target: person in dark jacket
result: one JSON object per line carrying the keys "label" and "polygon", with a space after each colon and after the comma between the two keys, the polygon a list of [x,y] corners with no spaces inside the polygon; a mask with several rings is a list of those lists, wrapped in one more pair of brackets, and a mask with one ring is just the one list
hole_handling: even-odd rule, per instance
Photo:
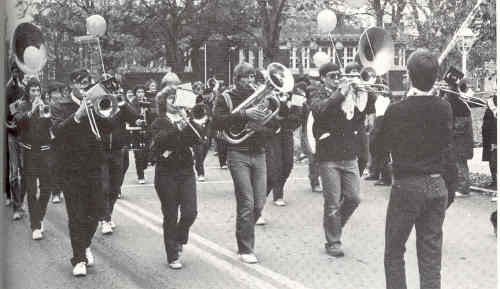
{"label": "person in dark jacket", "polygon": [[[456,191],[455,196],[459,197],[464,196],[468,196],[470,193],[470,181],[469,170],[467,161],[473,158],[473,142],[472,119],[470,107],[466,102],[462,100],[458,93],[446,93],[446,99],[451,105],[453,113],[453,130],[454,148],[457,171],[458,172],[456,186]],[[453,84],[451,84],[450,90],[458,92],[458,88]]]}
{"label": "person in dark jacket", "polygon": [[343,228],[360,203],[360,180],[357,156],[359,141],[357,137],[358,131],[364,120],[364,113],[357,108],[354,101],[355,93],[350,82],[346,81],[339,84],[340,72],[338,65],[331,63],[326,63],[321,66],[319,70],[322,83],[321,87],[312,95],[311,107],[315,121],[314,126],[314,133],[317,140],[317,154],[323,186],[323,195],[325,200],[323,224],[325,232],[326,241],[325,245],[326,253],[335,257],[344,257],[341,238]]}
{"label": "person in dark jacket", "polygon": [[450,161],[453,165],[452,159],[445,156],[452,153],[453,137],[453,119],[451,106],[447,101],[434,95],[432,89],[438,76],[439,68],[438,58],[426,49],[418,49],[408,57],[407,68],[411,86],[405,99],[388,107],[384,117],[384,122],[380,134],[383,143],[376,154],[392,153],[394,180],[387,210],[385,237],[385,252],[384,257],[386,288],[390,289],[394,288],[403,289],[407,288],[406,282],[404,257],[406,243],[414,226],[416,230],[416,242],[420,272],[420,289],[441,289],[441,267],[443,224],[448,203],[448,194],[444,178]]}
{"label": "person in dark jacket", "polygon": [[207,105],[202,103],[198,103],[191,109],[191,113],[192,117],[195,127],[202,137],[203,141],[193,146],[193,150],[195,155],[195,167],[198,179],[201,182],[205,181],[205,173],[204,162],[208,152],[209,148],[208,137],[207,139],[209,127],[208,109]]}
{"label": "person in dark jacket", "polygon": [[497,185],[497,95],[493,95],[488,101],[488,106],[484,113],[482,129],[482,141],[483,147],[482,156],[482,160],[488,162],[491,174],[492,183],[488,186],[496,191]]}
{"label": "person in dark jacket", "polygon": [[[71,75],[71,81],[72,91],[70,96],[74,103],[65,102],[55,105],[52,113],[52,131],[57,142],[62,145],[58,148],[61,157],[65,180],[64,189],[63,189],[69,225],[69,232],[73,255],[71,262],[74,276],[86,276],[88,267],[94,265],[94,257],[90,248],[91,242],[97,228],[99,219],[105,214],[105,204],[102,180],[104,155],[103,146],[91,129],[85,103],[90,100],[81,98],[83,94],[82,89],[88,86],[91,80],[89,73],[85,70],[76,70]],[[96,117],[96,123],[101,133],[106,134],[112,130],[107,120]]]}
{"label": "person in dark jacket", "polygon": [[22,169],[21,157],[21,153],[17,143],[17,138],[16,125],[13,116],[18,105],[17,102],[24,94],[24,85],[22,81],[24,75],[14,62],[11,67],[11,77],[7,83],[6,87],[6,91],[7,127],[5,131],[5,146],[8,150],[6,156],[6,169],[5,177],[7,178],[5,184],[6,201],[6,205],[10,205],[12,202],[13,212],[13,220],[18,220],[22,218],[24,214],[24,210],[22,208],[25,196],[25,192],[22,188],[22,181],[20,177]]}
{"label": "person in dark jacket", "polygon": [[156,98],[157,108],[159,115],[152,124],[153,139],[151,149],[155,162],[155,189],[160,200],[163,217],[163,229],[164,243],[169,267],[173,269],[182,269],[180,255],[182,251],[182,246],[188,242],[190,228],[197,216],[197,206],[196,183],[193,167],[193,156],[190,148],[201,141],[198,135],[185,121],[187,116],[185,111],[177,110],[173,105],[175,98],[175,88],[167,85],[158,93]]}
{"label": "person in dark jacket", "polygon": [[[33,78],[28,81],[24,97],[18,100],[19,108],[14,115],[14,119],[16,124],[19,144],[23,154],[22,167],[22,177],[28,200],[28,204],[32,234],[33,240],[38,240],[43,238],[43,227],[42,223],[50,196],[52,187],[49,164],[51,156],[51,148],[50,144],[51,140],[50,130],[51,124],[50,118],[45,117],[41,112],[41,106],[48,104],[42,97],[41,87],[39,81]],[[40,192],[37,198],[37,179],[39,183]]]}
{"label": "person in dark jacket", "polygon": [[258,260],[254,252],[255,232],[255,224],[260,216],[265,203],[266,195],[266,169],[265,138],[261,132],[265,126],[255,124],[263,119],[267,114],[257,107],[246,108],[232,114],[232,109],[237,107],[246,99],[254,93],[252,86],[255,76],[254,68],[249,63],[243,62],[235,67],[234,71],[235,87],[227,90],[217,96],[214,109],[214,125],[218,130],[241,129],[247,125],[256,132],[244,141],[237,144],[227,143],[228,151],[228,163],[233,181],[236,200],[237,204],[236,235],[239,256],[244,263],[257,263]]}
{"label": "person in dark jacket", "polygon": [[126,130],[126,123],[138,125],[142,125],[144,121],[139,118],[139,113],[134,109],[132,105],[127,102],[122,102],[118,104],[118,112],[108,120],[111,130],[109,133],[103,134],[103,138],[102,142],[105,159],[103,163],[103,180],[105,199],[105,213],[101,220],[101,230],[102,234],[111,234],[116,225],[112,220],[112,214],[115,202],[121,194],[121,187],[123,175],[124,157],[124,153],[128,154],[128,150],[124,152],[124,148],[128,145],[128,134]]}

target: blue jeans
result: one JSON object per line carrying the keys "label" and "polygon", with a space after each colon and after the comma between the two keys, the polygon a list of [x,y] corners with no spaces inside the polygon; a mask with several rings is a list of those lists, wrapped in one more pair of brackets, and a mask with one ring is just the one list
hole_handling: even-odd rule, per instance
{"label": "blue jeans", "polygon": [[347,222],[349,218],[358,206],[360,202],[360,181],[358,163],[356,159],[352,160],[332,161],[324,161],[320,162],[320,172],[323,185],[324,207],[324,214],[323,223],[327,245],[332,245],[336,243],[341,244],[341,239],[342,229]]}
{"label": "blue jeans", "polygon": [[236,236],[239,254],[245,254],[252,253],[254,249],[255,233],[254,227],[257,220],[260,216],[264,206],[266,198],[266,157],[264,152],[258,152],[254,153],[228,150],[228,164],[234,184],[234,188],[237,205]]}
{"label": "blue jeans", "polygon": [[405,251],[405,245],[414,225],[416,229],[416,242],[418,263],[420,275],[420,289],[440,289],[441,281],[442,227],[448,200],[448,195],[443,178],[439,175],[428,175],[408,177],[394,180],[388,205],[386,222],[384,263],[387,289],[406,289],[406,281],[404,255]]}

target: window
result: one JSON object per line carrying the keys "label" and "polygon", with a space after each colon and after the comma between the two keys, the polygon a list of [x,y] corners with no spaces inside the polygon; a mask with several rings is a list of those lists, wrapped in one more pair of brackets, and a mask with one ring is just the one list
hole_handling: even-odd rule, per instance
{"label": "window", "polygon": [[298,61],[297,54],[297,48],[292,46],[290,56],[290,60],[289,67],[293,69],[297,69],[297,59]]}
{"label": "window", "polygon": [[402,48],[397,48],[395,49],[394,58],[394,65],[397,66],[405,66],[405,52],[404,48],[400,47]]}
{"label": "window", "polygon": [[356,47],[345,47],[344,50],[344,55],[343,64],[344,66],[348,63],[354,62],[354,57],[356,53]]}
{"label": "window", "polygon": [[303,68],[305,69],[309,69],[310,65],[310,51],[309,47],[302,47],[301,53]]}

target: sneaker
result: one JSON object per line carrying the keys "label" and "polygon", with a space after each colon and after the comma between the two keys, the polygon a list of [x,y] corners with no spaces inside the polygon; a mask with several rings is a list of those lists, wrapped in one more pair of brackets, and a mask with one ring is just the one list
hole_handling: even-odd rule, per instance
{"label": "sneaker", "polygon": [[61,201],[61,199],[59,195],[53,195],[52,199],[52,203],[60,203]]}
{"label": "sneaker", "polygon": [[89,267],[93,266],[95,263],[95,259],[93,253],[92,254],[91,250],[89,246],[85,251],[85,254],[87,261],[86,265]]}
{"label": "sneaker", "polygon": [[464,198],[465,197],[469,197],[470,195],[471,194],[467,194],[456,191],[455,193],[455,197],[461,198],[460,197]]}
{"label": "sneaker", "polygon": [[200,182],[204,182],[205,181],[205,177],[202,175],[201,174],[198,178],[199,183]]}
{"label": "sneaker", "polygon": [[18,210],[16,210],[13,215],[13,220],[20,220],[23,216],[23,212]]}
{"label": "sneaker", "polygon": [[145,179],[139,179],[138,182],[140,184],[145,184]]}
{"label": "sneaker", "polygon": [[43,234],[44,230],[43,221],[41,221],[40,225],[40,229]]}
{"label": "sneaker", "polygon": [[386,181],[380,180],[374,183],[375,186],[390,186],[390,184],[385,182]]}
{"label": "sneaker", "polygon": [[250,264],[258,263],[258,260],[254,253],[250,253],[248,254],[239,254],[239,257],[242,262]]}
{"label": "sneaker", "polygon": [[319,185],[315,185],[317,186],[313,186],[312,191],[315,192],[322,192],[323,190],[323,188]]}
{"label": "sneaker", "polygon": [[256,225],[263,225],[267,224],[267,220],[262,216],[260,216],[256,222]]}
{"label": "sneaker", "polygon": [[227,165],[223,165],[222,164],[221,169],[227,169],[228,168]]}
{"label": "sneaker", "polygon": [[281,198],[279,199],[278,199],[275,201],[274,202],[275,205],[278,206],[286,206],[286,202]]}
{"label": "sneaker", "polygon": [[119,193],[117,197],[119,199],[123,198],[122,197],[122,193]]}
{"label": "sneaker", "polygon": [[182,268],[182,264],[179,259],[174,260],[173,262],[169,263],[169,267],[172,269],[177,270]]}
{"label": "sneaker", "polygon": [[371,181],[375,181],[379,179],[378,177],[373,175],[370,175],[366,177],[365,176],[364,180]]}
{"label": "sneaker", "polygon": [[85,262],[80,262],[76,264],[73,269],[73,274],[75,277],[82,276],[86,276],[87,272],[87,270]]}
{"label": "sneaker", "polygon": [[325,248],[328,255],[335,257],[343,257],[344,255],[344,253],[341,248],[341,244],[337,243],[333,243],[335,244],[325,244]]}
{"label": "sneaker", "polygon": [[10,199],[6,199],[5,202],[5,206],[7,206],[7,207],[11,205],[12,204],[12,200]]}
{"label": "sneaker", "polygon": [[112,221],[109,221],[108,223],[112,229],[115,229],[116,228],[116,224]]}
{"label": "sneaker", "polygon": [[101,231],[103,235],[109,234],[113,233],[113,230],[110,224],[106,221],[102,221],[101,224]]}
{"label": "sneaker", "polygon": [[32,233],[32,239],[35,240],[39,240],[43,238],[42,232],[41,229],[35,229]]}

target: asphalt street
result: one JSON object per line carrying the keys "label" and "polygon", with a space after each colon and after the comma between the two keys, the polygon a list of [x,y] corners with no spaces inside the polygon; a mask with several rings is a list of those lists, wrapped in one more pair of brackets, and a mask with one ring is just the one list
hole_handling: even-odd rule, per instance
{"label": "asphalt street", "polygon": [[[256,229],[256,253],[261,263],[254,265],[243,264],[237,259],[235,235],[235,204],[232,181],[228,170],[219,168],[211,151],[206,162],[206,182],[197,183],[198,201],[198,217],[192,228],[189,244],[185,246],[182,257],[184,269],[175,271],[168,268],[163,243],[160,204],[152,184],[154,172],[152,167],[146,170],[147,183],[141,186],[137,182],[132,153],[129,170],[123,188],[123,198],[117,202],[113,217],[117,227],[112,235],[102,235],[99,228],[93,240],[92,247],[97,264],[89,269],[87,277],[73,278],[70,262],[71,250],[68,234],[67,219],[64,203],[49,205],[44,225],[46,231],[43,240],[33,242],[27,216],[19,221],[11,221],[12,210],[3,210],[7,243],[5,276],[7,289],[72,288],[98,289],[125,288],[145,288],[149,289],[172,288],[192,289],[203,288],[264,288],[372,289],[385,288],[383,260],[385,219],[390,187],[373,186],[373,182],[361,180],[362,202],[343,231],[344,258],[329,257],[324,250],[324,237],[322,225],[323,195],[310,191],[306,164],[297,163],[286,186],[285,196],[288,206],[275,207],[270,196],[263,212],[269,223]],[[470,197],[456,200],[447,212],[444,229],[442,289],[497,289],[497,241],[489,221],[489,215],[497,206],[486,196],[474,193]],[[407,244],[406,260],[408,288],[419,288],[414,231]]]}

